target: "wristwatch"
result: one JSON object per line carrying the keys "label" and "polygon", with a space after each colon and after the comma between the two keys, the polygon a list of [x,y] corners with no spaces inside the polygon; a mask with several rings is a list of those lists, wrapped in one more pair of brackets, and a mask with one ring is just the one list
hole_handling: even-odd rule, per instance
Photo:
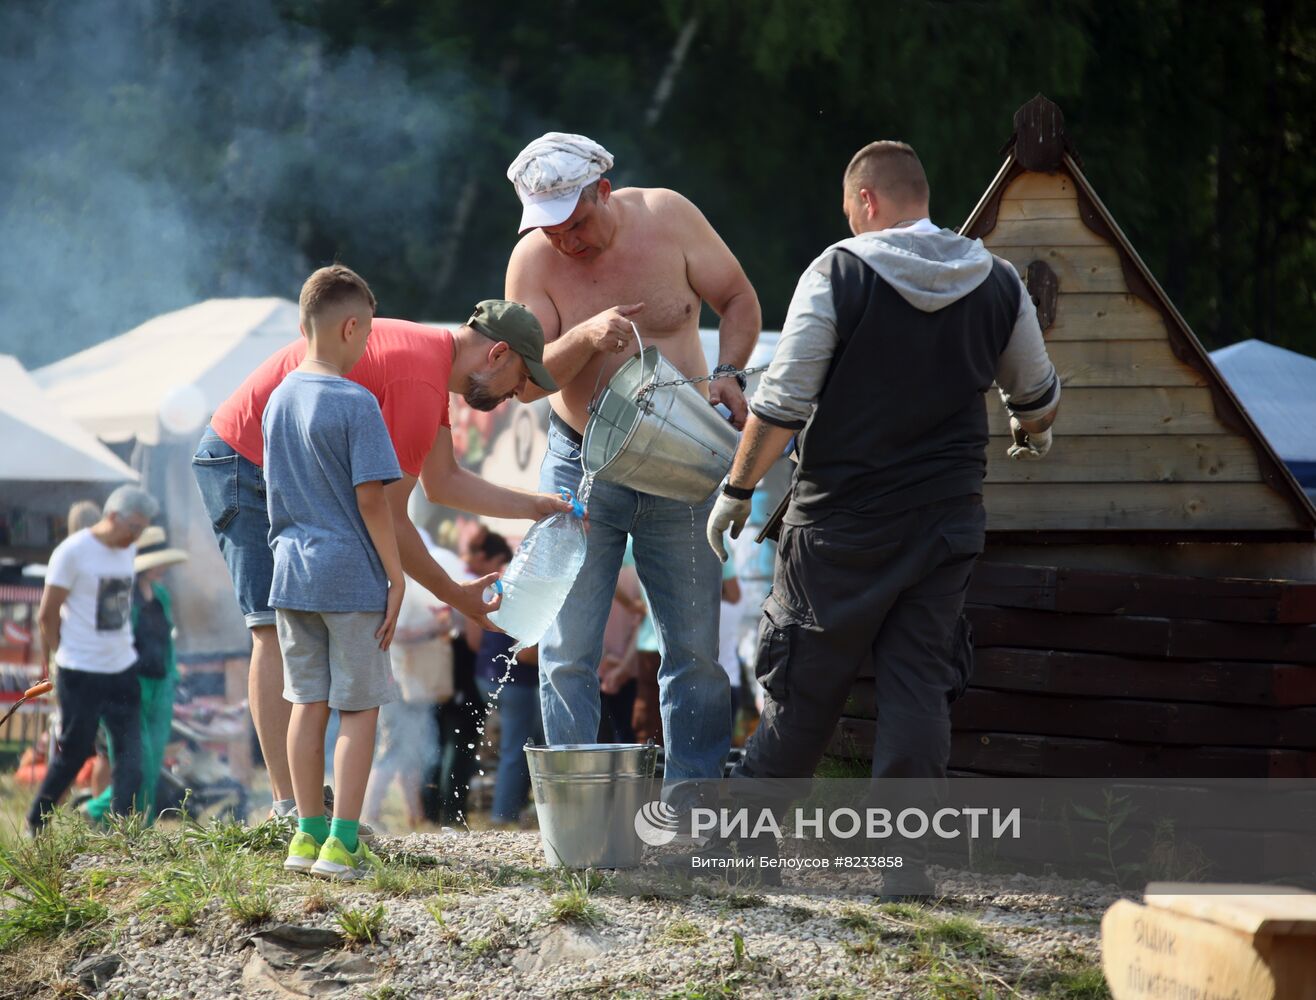
{"label": "wristwatch", "polygon": [[720,364],[714,368],[712,374],[714,377],[725,374],[729,374],[733,376],[741,389],[742,393],[746,391],[748,382],[747,378],[736,365],[728,364]]}

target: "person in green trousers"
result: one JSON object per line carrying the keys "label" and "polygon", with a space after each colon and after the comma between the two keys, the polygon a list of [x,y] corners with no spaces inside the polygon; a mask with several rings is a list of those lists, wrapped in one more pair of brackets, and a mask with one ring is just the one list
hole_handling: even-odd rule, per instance
{"label": "person in green trousers", "polygon": [[[144,815],[148,825],[156,819],[155,797],[160,772],[171,729],[175,689],[178,675],[173,634],[171,597],[161,581],[167,567],[188,560],[183,550],[167,548],[165,531],[155,525],[145,530],[139,542],[134,565],[135,576],[132,605],[132,622],[138,659],[135,667],[141,691],[142,784],[134,798],[134,807]],[[110,811],[113,791],[112,785],[84,804],[83,810],[98,825]]]}

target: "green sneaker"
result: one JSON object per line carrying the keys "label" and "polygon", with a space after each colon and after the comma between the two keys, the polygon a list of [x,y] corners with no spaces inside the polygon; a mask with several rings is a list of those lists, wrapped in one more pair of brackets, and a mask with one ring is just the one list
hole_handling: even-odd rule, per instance
{"label": "green sneaker", "polygon": [[362,840],[359,840],[356,852],[348,852],[342,841],[331,835],[320,849],[311,871],[315,875],[345,881],[354,881],[364,878],[370,874],[373,869],[381,864],[379,860]]}
{"label": "green sneaker", "polygon": [[291,839],[287,858],[284,863],[285,870],[291,871],[308,872],[312,870],[320,851],[320,847],[313,836],[298,830]]}

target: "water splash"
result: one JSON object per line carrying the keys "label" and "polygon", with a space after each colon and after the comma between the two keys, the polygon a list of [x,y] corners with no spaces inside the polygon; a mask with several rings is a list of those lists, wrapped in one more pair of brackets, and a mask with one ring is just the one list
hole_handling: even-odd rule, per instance
{"label": "water splash", "polygon": [[577,498],[582,505],[587,507],[594,483],[594,473],[587,471],[583,471],[582,478],[578,487],[577,494]]}

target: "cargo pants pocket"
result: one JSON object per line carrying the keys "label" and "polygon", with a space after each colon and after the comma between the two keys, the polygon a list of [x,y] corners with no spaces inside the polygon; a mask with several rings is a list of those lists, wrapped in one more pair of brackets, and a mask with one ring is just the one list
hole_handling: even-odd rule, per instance
{"label": "cargo pants pocket", "polygon": [[755,675],[758,682],[773,700],[780,703],[788,700],[789,694],[790,664],[792,647],[799,624],[799,617],[784,606],[771,592],[765,601],[760,627],[759,642],[755,665]]}

